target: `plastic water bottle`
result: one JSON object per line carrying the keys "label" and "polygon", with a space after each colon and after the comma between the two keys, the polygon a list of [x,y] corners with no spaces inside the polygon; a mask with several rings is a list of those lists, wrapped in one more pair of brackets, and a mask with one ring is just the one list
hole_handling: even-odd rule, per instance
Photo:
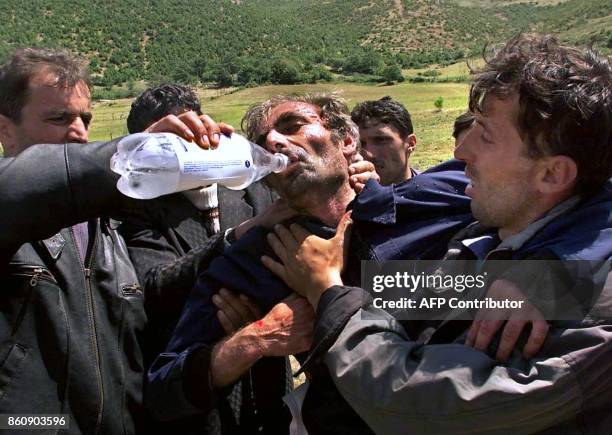
{"label": "plastic water bottle", "polygon": [[139,133],[124,137],[117,145],[117,151],[111,159],[111,169],[121,175],[116,187],[125,195],[139,199],[149,199],[176,192],[218,183],[235,190],[242,189],[272,172],[281,172],[287,167],[289,160],[287,156],[279,153],[273,154],[236,133],[229,137],[222,135],[217,150],[206,150],[171,133]]}

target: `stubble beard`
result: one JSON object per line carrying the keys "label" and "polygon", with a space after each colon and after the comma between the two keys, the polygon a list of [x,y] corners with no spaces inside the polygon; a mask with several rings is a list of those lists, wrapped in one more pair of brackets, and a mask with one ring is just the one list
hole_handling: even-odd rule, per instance
{"label": "stubble beard", "polygon": [[286,200],[292,208],[300,212],[304,212],[327,202],[334,196],[343,183],[347,182],[348,176],[344,167],[343,172],[337,171],[326,172],[318,170],[318,168],[329,166],[330,162],[324,158],[314,159],[310,158],[300,163],[305,166],[301,168],[298,173],[290,174],[288,178],[282,180],[278,180],[277,186],[272,186],[282,198]]}

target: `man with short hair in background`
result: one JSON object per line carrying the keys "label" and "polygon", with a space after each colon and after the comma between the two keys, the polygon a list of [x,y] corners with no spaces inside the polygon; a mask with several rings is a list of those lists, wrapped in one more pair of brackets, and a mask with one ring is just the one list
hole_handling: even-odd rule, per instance
{"label": "man with short hair in background", "polygon": [[454,139],[454,144],[455,148],[460,145],[474,123],[475,117],[473,113],[468,110],[460,115],[456,118],[453,124],[453,130],[452,135]]}
{"label": "man with short hair in background", "polygon": [[380,179],[380,184],[384,185],[397,184],[409,179],[417,173],[410,165],[409,159],[416,147],[417,139],[414,133],[410,114],[402,104],[387,96],[378,100],[366,101],[357,104],[351,113],[352,120],[358,125],[361,148],[361,152],[365,159],[373,162]]}

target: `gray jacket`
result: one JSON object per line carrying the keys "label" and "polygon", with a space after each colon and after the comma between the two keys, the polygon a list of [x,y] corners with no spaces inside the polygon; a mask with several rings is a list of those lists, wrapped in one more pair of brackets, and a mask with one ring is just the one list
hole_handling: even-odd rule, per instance
{"label": "gray jacket", "polygon": [[[571,433],[607,434],[612,426],[612,374],[612,326],[590,321],[573,325],[557,325],[552,328],[544,349],[533,359],[526,361],[517,354],[506,364],[500,364],[490,355],[465,346],[465,333],[450,342],[426,343],[409,336],[402,325],[385,312],[368,305],[352,315],[324,359],[337,388],[350,405],[376,434],[412,433],[417,434],[473,434]],[[612,300],[612,285],[604,303],[610,304]],[[327,297],[337,296],[331,290],[343,291],[346,287],[329,290]]]}
{"label": "gray jacket", "polygon": [[[492,355],[464,345],[469,322],[445,321],[432,328],[423,328],[415,333],[414,322],[399,322],[385,312],[373,307],[369,293],[360,288],[332,287],[323,294],[318,306],[313,349],[307,364],[324,362],[337,389],[350,406],[376,434],[410,433],[453,434],[520,434],[537,433],[608,434],[612,425],[612,276],[608,275],[606,284],[588,313],[581,320],[553,321],[543,349],[533,358],[525,361],[517,350],[506,364],[498,363]],[[545,222],[520,245],[489,252],[488,259],[529,258],[539,257],[572,258],[576,252],[579,258],[599,261],[609,259],[612,252],[610,204],[612,193],[609,182],[602,194],[561,217]],[[463,259],[461,248],[451,242],[449,252]],[[591,277],[573,275],[574,283]],[[547,250],[545,239],[554,241]]]}

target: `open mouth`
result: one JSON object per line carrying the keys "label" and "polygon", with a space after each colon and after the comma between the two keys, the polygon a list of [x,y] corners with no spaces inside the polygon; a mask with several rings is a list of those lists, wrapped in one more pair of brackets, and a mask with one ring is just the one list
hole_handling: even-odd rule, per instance
{"label": "open mouth", "polygon": [[298,154],[297,154],[293,152],[286,152],[288,153],[284,153],[289,159],[289,164],[297,163],[300,160]]}

